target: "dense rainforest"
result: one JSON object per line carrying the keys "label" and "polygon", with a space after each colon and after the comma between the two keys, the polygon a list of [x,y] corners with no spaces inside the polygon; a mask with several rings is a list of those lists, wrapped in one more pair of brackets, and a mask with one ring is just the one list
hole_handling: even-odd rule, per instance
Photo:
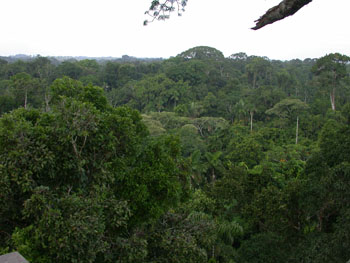
{"label": "dense rainforest", "polygon": [[350,258],[350,100],[349,57],[336,53],[317,59],[282,61],[239,53],[226,57],[218,50],[208,47],[195,47],[169,59],[159,60],[110,60],[100,61],[89,59],[60,61],[45,57],[13,61],[3,57],[0,62],[0,255],[17,250],[32,263],[69,262],[169,263],[173,262],[262,263],[300,262],[304,263],[347,262]]}

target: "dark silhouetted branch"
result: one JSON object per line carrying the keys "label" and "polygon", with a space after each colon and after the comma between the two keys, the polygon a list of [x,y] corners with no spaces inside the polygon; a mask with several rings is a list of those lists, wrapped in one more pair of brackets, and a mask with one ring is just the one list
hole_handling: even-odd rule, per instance
{"label": "dark silhouetted branch", "polygon": [[313,1],[311,0],[283,0],[280,4],[276,6],[271,8],[261,17],[257,20],[254,22],[256,22],[256,26],[251,29],[257,30],[267,25],[283,19],[294,14],[304,6]]}

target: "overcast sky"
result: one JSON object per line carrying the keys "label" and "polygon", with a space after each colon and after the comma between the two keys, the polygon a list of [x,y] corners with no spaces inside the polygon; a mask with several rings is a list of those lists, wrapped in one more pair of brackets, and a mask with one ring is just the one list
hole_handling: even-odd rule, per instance
{"label": "overcast sky", "polygon": [[256,31],[250,29],[254,23],[266,10],[280,2],[280,0],[188,0],[188,5],[182,17],[173,14],[170,20],[155,22],[143,27],[143,22],[147,17],[144,13],[149,7],[151,0],[0,0],[0,56],[19,54],[50,56],[109,56],[120,57],[124,55],[140,57],[159,57],[168,58],[196,46],[210,46],[222,51],[226,56],[243,51],[249,55],[267,56],[271,59],[289,60],[295,58],[317,58],[335,52],[350,55],[350,25],[349,20],[350,0],[315,0],[291,17]]}

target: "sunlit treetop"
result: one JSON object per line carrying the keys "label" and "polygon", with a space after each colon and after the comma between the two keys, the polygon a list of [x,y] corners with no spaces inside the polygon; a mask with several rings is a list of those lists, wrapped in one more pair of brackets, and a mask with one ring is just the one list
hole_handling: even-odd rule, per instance
{"label": "sunlit treetop", "polygon": [[199,46],[187,50],[178,55],[178,57],[181,57],[187,59],[205,59],[220,60],[224,59],[224,56],[222,52],[214,48],[209,47],[205,46]]}

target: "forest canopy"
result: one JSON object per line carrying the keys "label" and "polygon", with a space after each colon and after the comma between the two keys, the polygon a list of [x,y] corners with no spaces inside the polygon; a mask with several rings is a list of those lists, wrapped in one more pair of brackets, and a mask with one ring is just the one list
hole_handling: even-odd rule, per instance
{"label": "forest canopy", "polygon": [[18,250],[30,262],[146,263],[199,262],[217,263],[346,262],[350,259],[350,194],[350,98],[349,57],[336,53],[313,59],[282,61],[239,53],[227,57],[213,47],[201,46],[191,48],[169,59],[159,60],[124,59],[114,60],[71,59],[63,62],[53,58],[37,56],[25,61],[6,57],[0,58],[0,254]]}

